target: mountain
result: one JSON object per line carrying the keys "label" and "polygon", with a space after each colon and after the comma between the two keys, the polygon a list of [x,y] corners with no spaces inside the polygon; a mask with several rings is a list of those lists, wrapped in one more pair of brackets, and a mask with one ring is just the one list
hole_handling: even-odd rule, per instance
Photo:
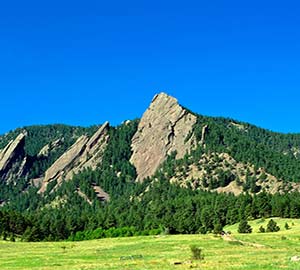
{"label": "mountain", "polygon": [[[135,167],[137,174],[137,180],[142,181],[147,177],[151,177],[169,156],[176,151],[175,158],[180,160],[188,159],[192,160],[183,168],[176,164],[175,173],[169,180],[185,185],[190,184],[195,188],[214,189],[220,192],[231,192],[238,194],[244,191],[248,186],[252,186],[253,191],[264,189],[273,193],[289,189],[298,190],[300,185],[296,184],[300,179],[299,161],[300,147],[300,135],[287,135],[275,133],[229,119],[205,117],[193,113],[179,105],[176,99],[164,93],[155,96],[139,122],[137,129],[128,145],[132,151],[129,161]],[[60,126],[40,126],[24,128],[2,136],[0,142],[3,148],[0,153],[0,174],[2,183],[16,182],[21,178],[25,178],[28,183],[39,187],[39,193],[44,193],[48,185],[55,181],[58,187],[62,181],[70,180],[73,176],[88,168],[95,170],[102,161],[103,155],[107,146],[110,142],[109,131],[109,123],[107,122],[88,133],[88,129]],[[45,128],[49,139],[40,144],[44,140]],[[36,146],[38,140],[39,147],[34,152],[30,149]],[[68,133],[60,132],[62,128],[68,129]]]}
{"label": "mountain", "polygon": [[[226,198],[236,203],[241,198],[247,198],[249,204],[259,198],[279,198],[276,196],[296,196],[300,190],[300,134],[282,134],[273,132],[231,119],[216,117],[208,117],[197,114],[180,105],[176,99],[164,93],[160,93],[154,97],[149,107],[140,119],[124,121],[120,126],[113,127],[107,122],[101,125],[87,128],[56,125],[24,127],[0,136],[0,204],[3,210],[7,209],[30,214],[34,211],[38,213],[37,221],[41,218],[55,221],[67,218],[59,216],[67,210],[69,222],[75,222],[103,227],[130,225],[145,227],[145,219],[153,211],[162,218],[169,228],[175,225],[165,220],[165,215],[158,202],[165,200],[161,205],[172,202],[175,192],[179,197],[184,196],[192,201],[196,194],[213,199]],[[291,215],[293,199],[283,206],[287,216]],[[56,238],[60,239],[85,227],[72,225],[74,230]],[[147,226],[154,227],[159,225],[152,221]],[[228,224],[225,218],[219,221],[223,225]],[[147,213],[142,213],[143,209],[148,209]],[[144,201],[148,206],[142,207]],[[252,216],[257,216],[253,210]],[[207,224],[206,228],[213,227]],[[198,211],[195,205],[194,211]],[[156,220],[156,216],[151,217]]]}

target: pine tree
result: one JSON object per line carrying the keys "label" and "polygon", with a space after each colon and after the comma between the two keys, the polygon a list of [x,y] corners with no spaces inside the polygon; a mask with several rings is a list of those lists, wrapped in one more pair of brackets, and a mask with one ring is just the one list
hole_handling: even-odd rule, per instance
{"label": "pine tree", "polygon": [[252,228],[251,227],[248,223],[246,219],[244,219],[239,223],[238,232],[241,233],[250,233],[252,232]]}
{"label": "pine tree", "polygon": [[262,226],[260,226],[259,231],[259,232],[264,233],[265,232],[265,228]]}
{"label": "pine tree", "polygon": [[270,220],[267,225],[267,230],[265,231],[270,232],[276,232],[280,230],[280,228],[277,224],[273,219],[270,219]]}

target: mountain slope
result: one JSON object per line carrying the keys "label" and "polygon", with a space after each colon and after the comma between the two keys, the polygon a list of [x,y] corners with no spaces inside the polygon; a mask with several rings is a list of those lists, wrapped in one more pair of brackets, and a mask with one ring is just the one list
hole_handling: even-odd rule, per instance
{"label": "mountain slope", "polygon": [[[170,155],[180,161],[172,165],[172,172],[168,172],[168,178],[171,182],[190,187],[221,192],[232,192],[236,194],[247,191],[253,193],[265,190],[272,193],[299,190],[299,184],[293,184],[300,181],[299,155],[300,151],[300,134],[283,134],[271,132],[254,126],[229,119],[202,116],[193,113],[178,104],[176,99],[162,93],[155,96],[139,122],[137,129],[132,138],[131,144],[126,147],[131,148],[130,161],[136,169],[138,181],[152,176]],[[96,170],[100,165],[106,146],[110,144],[108,122],[102,126],[89,128],[71,127],[62,125],[44,126],[37,126],[19,129],[0,137],[0,145],[3,149],[0,153],[0,170],[1,182],[8,183],[9,181],[16,182],[21,178],[25,179],[27,185],[39,186],[39,192],[44,193],[49,182],[57,181],[51,188],[65,180],[70,180],[75,175],[86,169]]]}
{"label": "mountain slope", "polygon": [[99,227],[106,229],[134,226],[136,231],[145,231],[153,229],[166,230],[172,233],[191,233],[212,231],[225,225],[235,223],[244,218],[256,218],[273,216],[300,218],[299,192],[300,169],[299,162],[300,134],[279,134],[230,119],[198,115],[181,106],[176,99],[162,93],[155,96],[150,105],[140,120],[127,121],[114,128],[107,123],[89,128],[72,127],[61,125],[39,126],[21,128],[0,137],[0,219],[2,211],[7,226],[0,227],[0,235],[2,230],[18,234],[29,240],[57,240],[75,236],[76,232],[95,229]]}

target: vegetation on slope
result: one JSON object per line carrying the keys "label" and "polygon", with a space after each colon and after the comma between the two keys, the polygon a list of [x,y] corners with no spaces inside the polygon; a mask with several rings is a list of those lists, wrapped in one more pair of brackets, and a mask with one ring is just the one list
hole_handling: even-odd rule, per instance
{"label": "vegetation on slope", "polygon": [[[110,142],[105,151],[102,164],[94,171],[87,169],[74,176],[72,180],[65,182],[52,193],[50,184],[43,197],[36,193],[36,189],[29,186],[26,179],[19,179],[16,186],[3,184],[0,188],[0,196],[9,202],[2,207],[8,216],[14,215],[14,211],[22,212],[21,218],[31,222],[20,225],[21,230],[16,231],[14,226],[5,227],[0,233],[16,235],[30,241],[66,239],[79,231],[84,232],[99,229],[108,230],[113,227],[117,228],[134,227],[135,232],[140,232],[160,229],[172,233],[204,233],[221,230],[225,225],[236,223],[243,219],[267,218],[272,216],[300,218],[299,194],[295,192],[282,195],[276,194],[272,195],[256,188],[255,181],[251,180],[244,189],[245,193],[238,196],[231,194],[219,194],[195,188],[191,185],[187,185],[183,188],[179,183],[169,183],[180,168],[184,180],[191,165],[199,162],[203,154],[220,153],[227,153],[240,162],[253,164],[256,169],[260,167],[286,181],[297,181],[300,171],[299,161],[295,149],[299,149],[298,135],[282,135],[263,130],[247,124],[233,122],[229,119],[203,117],[198,115],[198,122],[194,129],[195,138],[200,142],[202,137],[202,129],[204,125],[208,126],[203,145],[198,144],[197,148],[180,160],[176,160],[173,152],[152,178],[147,179],[142,183],[135,183],[136,175],[135,169],[129,161],[131,154],[131,138],[136,132],[138,121],[127,122],[120,126],[109,130]],[[44,138],[54,140],[63,136],[67,148],[80,134],[93,130],[56,127],[52,130],[50,126],[39,132],[39,128],[28,128],[27,153],[35,156],[45,142]],[[226,172],[219,172],[217,181],[206,181],[208,190],[225,186],[235,179],[230,169]],[[93,186],[98,185],[111,195],[110,201],[101,201],[97,198]],[[58,152],[50,157],[45,166],[38,165],[35,175],[39,176]],[[87,200],[78,194],[79,188]],[[15,219],[9,218],[13,224]]]}
{"label": "vegetation on slope", "polygon": [[285,181],[300,182],[300,160],[298,159],[300,147],[300,134],[284,134],[276,133],[259,128],[249,124],[234,121],[230,119],[222,118],[206,117],[198,115],[197,122],[194,127],[194,133],[199,143],[202,137],[202,128],[207,124],[208,130],[205,136],[205,151],[223,153],[227,153],[238,161],[252,164],[258,168],[260,167],[265,168],[267,172]]}

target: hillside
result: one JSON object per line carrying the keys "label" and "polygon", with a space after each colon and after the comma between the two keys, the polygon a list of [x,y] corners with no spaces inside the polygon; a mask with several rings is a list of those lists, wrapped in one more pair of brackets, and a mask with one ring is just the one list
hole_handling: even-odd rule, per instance
{"label": "hillside", "polygon": [[[245,217],[256,218],[274,216],[300,218],[299,206],[300,174],[300,134],[285,134],[275,133],[255,126],[230,119],[203,116],[192,112],[179,104],[176,99],[162,92],[154,97],[149,107],[140,119],[125,122],[114,128],[107,123],[87,128],[57,125],[24,127],[0,136],[0,204],[6,216],[12,211],[21,212],[20,218],[23,222],[19,229],[11,230],[16,234],[24,234],[26,229],[37,229],[31,239],[65,239],[76,232],[88,229],[133,226],[140,230],[159,228],[165,228],[175,233],[211,232],[216,226],[234,223]],[[3,225],[2,232],[11,229]]]}

